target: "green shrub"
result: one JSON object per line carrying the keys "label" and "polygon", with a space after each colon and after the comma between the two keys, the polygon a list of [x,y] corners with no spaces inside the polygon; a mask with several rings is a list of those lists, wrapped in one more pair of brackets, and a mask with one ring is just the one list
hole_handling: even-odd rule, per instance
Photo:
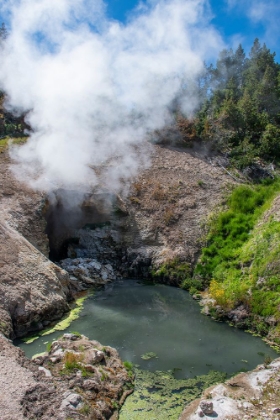
{"label": "green shrub", "polygon": [[189,290],[191,292],[192,289],[193,293],[190,294],[196,293],[197,291],[201,291],[204,289],[204,285],[202,281],[198,279],[194,278],[185,278],[180,285],[181,288],[185,290]]}
{"label": "green shrub", "polygon": [[179,258],[175,258],[163,264],[157,269],[153,269],[151,273],[152,277],[156,280],[164,281],[168,281],[170,283],[174,283],[179,284],[189,276],[191,272],[191,268],[189,263],[185,262],[180,262]]}

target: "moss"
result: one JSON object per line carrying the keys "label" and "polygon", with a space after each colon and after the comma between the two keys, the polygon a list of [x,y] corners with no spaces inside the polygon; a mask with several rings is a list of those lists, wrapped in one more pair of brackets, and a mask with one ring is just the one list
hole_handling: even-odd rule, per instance
{"label": "moss", "polygon": [[121,410],[119,420],[164,420],[168,419],[173,420],[178,419],[185,405],[200,396],[203,390],[215,383],[221,382],[225,380],[225,374],[218,372],[211,371],[208,375],[202,375],[192,379],[175,379],[172,372],[166,372],[160,371],[152,372],[135,369],[136,376],[134,393],[127,398]]}
{"label": "moss", "polygon": [[79,298],[75,301],[75,308],[74,308],[60,321],[53,326],[48,328],[41,331],[35,335],[33,335],[30,337],[23,338],[23,341],[27,344],[29,344],[33,342],[41,336],[45,336],[53,333],[56,331],[63,331],[69,327],[72,322],[73,321],[77,319],[78,319],[80,313],[83,308],[83,304],[85,300],[88,296],[84,296]]}

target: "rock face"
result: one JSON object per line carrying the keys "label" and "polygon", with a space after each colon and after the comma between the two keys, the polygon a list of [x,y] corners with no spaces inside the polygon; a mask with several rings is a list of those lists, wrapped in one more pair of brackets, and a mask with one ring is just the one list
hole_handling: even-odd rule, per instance
{"label": "rock face", "polygon": [[211,155],[207,149],[200,145],[194,144],[191,149],[183,148],[152,146],[150,151],[152,162],[151,166],[140,174],[132,186],[130,195],[126,202],[130,217],[129,224],[130,229],[125,232],[125,240],[128,244],[127,261],[127,270],[136,273],[138,268],[141,274],[149,258],[154,267],[176,258],[194,265],[201,248],[201,239],[204,234],[204,223],[209,215],[222,200],[222,196],[229,184],[233,184],[234,180],[220,167],[218,158]]}
{"label": "rock face", "polygon": [[261,365],[251,372],[239,374],[222,384],[215,385],[205,390],[201,398],[192,402],[191,404],[187,406],[178,420],[197,420],[203,418],[217,418],[223,420],[241,420],[258,419],[262,420],[269,419],[279,420],[280,404],[280,387],[279,383],[280,365],[280,359],[277,359],[268,365]]}
{"label": "rock face", "polygon": [[0,223],[0,305],[1,321],[0,326],[2,331],[9,337],[22,336],[31,331],[42,329],[45,322],[58,319],[69,309],[67,302],[71,297],[71,292],[69,286],[69,276],[67,272],[61,269],[51,262],[29,242],[21,235],[5,223]]}
{"label": "rock face", "polygon": [[[104,347],[96,341],[90,341],[84,336],[80,337],[68,334],[58,341],[54,342],[50,352],[32,361],[25,358],[22,351],[14,346],[4,337],[0,334],[0,366],[1,376],[0,391],[1,395],[0,404],[1,420],[27,419],[38,419],[47,420],[51,419],[64,420],[72,418],[79,419],[107,419],[117,412],[119,405],[132,387],[132,382],[118,355],[117,351],[110,347]],[[99,356],[94,358],[93,355]]]}
{"label": "rock face", "polygon": [[0,330],[8,337],[13,338],[17,336],[22,336],[32,331],[42,329],[46,322],[58,319],[69,309],[67,301],[73,299],[69,274],[48,260],[48,238],[44,232],[46,223],[43,216],[45,200],[43,195],[30,189],[15,179],[12,174],[10,168],[11,163],[6,152],[0,154],[0,168],[1,172],[0,189],[0,318]]}
{"label": "rock face", "polygon": [[[201,238],[204,233],[203,223],[213,209],[217,206],[229,184],[235,183],[233,179],[220,167],[217,160],[204,149],[195,145],[192,149],[164,147],[150,145],[151,167],[143,171],[132,184],[129,195],[122,201],[118,196],[108,193],[93,193],[81,198],[80,207],[69,211],[58,196],[63,193],[57,190],[55,203],[48,209],[48,230],[51,244],[55,249],[56,260],[68,258],[87,258],[96,260],[103,264],[111,264],[116,274],[125,277],[149,277],[151,265],[157,266],[175,258],[194,264],[201,248]],[[69,202],[75,192],[63,192]]]}
{"label": "rock face", "polygon": [[68,258],[59,262],[59,265],[65,270],[72,276],[72,282],[75,281],[73,277],[75,277],[79,284],[79,289],[82,290],[94,285],[103,285],[109,282],[116,280],[116,275],[113,268],[110,264],[102,264],[95,259],[85,258],[80,258],[72,259]]}

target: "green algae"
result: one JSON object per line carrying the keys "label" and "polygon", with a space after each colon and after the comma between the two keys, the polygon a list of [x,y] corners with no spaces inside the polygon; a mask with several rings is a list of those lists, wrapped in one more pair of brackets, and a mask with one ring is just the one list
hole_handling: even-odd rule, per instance
{"label": "green algae", "polygon": [[89,295],[78,298],[75,302],[75,307],[60,321],[51,327],[45,329],[37,333],[36,334],[22,339],[26,344],[30,344],[32,343],[39,338],[39,337],[48,335],[53,333],[57,331],[63,331],[69,327],[74,320],[78,319],[80,313],[83,308],[83,304],[85,300]]}
{"label": "green algae", "polygon": [[203,390],[216,383],[223,382],[226,377],[225,373],[215,371],[211,371],[206,375],[197,376],[190,379],[175,379],[172,371],[157,371],[153,372],[142,370],[135,368],[135,388],[133,394],[127,398],[120,412],[119,420],[177,420],[186,405],[200,396]]}
{"label": "green algae", "polygon": [[47,352],[42,352],[40,353],[35,354],[32,356],[32,360],[38,357],[47,355]]}
{"label": "green algae", "polygon": [[149,360],[153,358],[158,358],[157,354],[153,352],[148,352],[146,353],[142,355],[141,354],[141,359],[145,360]]}

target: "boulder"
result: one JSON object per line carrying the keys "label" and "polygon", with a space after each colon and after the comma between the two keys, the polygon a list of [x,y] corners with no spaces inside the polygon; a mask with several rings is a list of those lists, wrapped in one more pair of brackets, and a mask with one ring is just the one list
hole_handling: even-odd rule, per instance
{"label": "boulder", "polygon": [[213,414],[214,410],[213,409],[213,402],[211,401],[206,400],[202,400],[199,405],[200,405],[200,408],[204,415],[209,415]]}

